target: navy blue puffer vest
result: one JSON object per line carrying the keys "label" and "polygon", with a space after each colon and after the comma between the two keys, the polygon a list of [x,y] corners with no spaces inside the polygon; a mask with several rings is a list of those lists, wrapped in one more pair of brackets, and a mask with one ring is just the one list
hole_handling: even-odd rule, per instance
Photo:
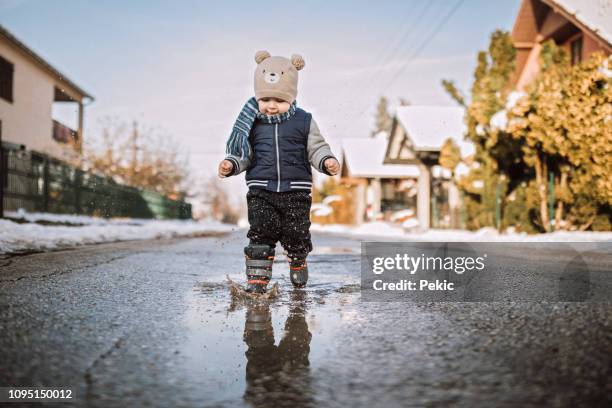
{"label": "navy blue puffer vest", "polygon": [[298,107],[295,113],[287,120],[279,124],[269,124],[256,120],[251,130],[249,137],[253,153],[250,166],[246,174],[246,181],[249,188],[258,188],[276,192],[297,191],[311,190],[312,184],[312,174],[307,152],[307,144],[311,120],[311,115]]}

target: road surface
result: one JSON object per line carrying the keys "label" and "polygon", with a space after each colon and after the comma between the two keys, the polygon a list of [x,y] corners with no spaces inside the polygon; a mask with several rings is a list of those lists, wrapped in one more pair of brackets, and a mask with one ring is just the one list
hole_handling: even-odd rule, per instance
{"label": "road surface", "polygon": [[142,406],[163,407],[240,406],[451,406],[612,406],[612,307],[608,304],[558,303],[411,303],[405,302],[371,303],[360,300],[360,242],[347,237],[314,234],[315,251],[309,259],[311,282],[303,292],[291,289],[284,257],[278,257],[273,270],[281,289],[275,301],[255,303],[232,299],[225,281],[227,275],[240,283],[243,279],[244,230],[220,237],[115,243],[0,260],[0,386],[74,387],[79,406],[96,407]]}

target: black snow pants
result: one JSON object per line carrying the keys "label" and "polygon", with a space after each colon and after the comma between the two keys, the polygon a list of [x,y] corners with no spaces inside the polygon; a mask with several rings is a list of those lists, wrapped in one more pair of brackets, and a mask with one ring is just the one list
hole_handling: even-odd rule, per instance
{"label": "black snow pants", "polygon": [[312,197],[309,191],[273,192],[261,189],[250,189],[247,194],[248,218],[250,226],[247,236],[252,244],[266,244],[274,248],[279,240],[290,259],[306,259],[308,253],[312,251],[312,245],[310,231],[310,212],[312,201]]}

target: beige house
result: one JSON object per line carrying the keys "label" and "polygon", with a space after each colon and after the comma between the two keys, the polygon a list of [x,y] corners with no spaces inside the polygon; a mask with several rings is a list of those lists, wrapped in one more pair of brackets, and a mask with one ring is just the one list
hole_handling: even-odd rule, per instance
{"label": "beige house", "polygon": [[[7,31],[4,27],[0,26],[0,130],[3,141],[22,146],[26,149],[35,150],[62,159],[78,156],[82,148],[83,138],[83,124],[84,106],[92,102],[94,98],[82,89]],[[54,104],[69,104],[74,104],[76,129],[72,129],[53,118]]]}
{"label": "beige house", "polygon": [[609,56],[612,51],[612,7],[609,1],[599,0],[523,0],[511,34],[515,46],[517,50],[517,67],[513,81],[516,85],[517,90],[522,90],[539,72],[539,56],[542,45],[545,41],[552,39],[557,44],[565,48],[573,64],[585,59],[595,52],[600,51]]}

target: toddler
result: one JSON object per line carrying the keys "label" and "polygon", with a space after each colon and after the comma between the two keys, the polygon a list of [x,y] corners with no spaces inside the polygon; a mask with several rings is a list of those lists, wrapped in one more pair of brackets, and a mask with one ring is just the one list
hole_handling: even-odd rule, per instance
{"label": "toddler", "polygon": [[272,56],[266,51],[260,51],[255,54],[256,67],[254,79],[255,96],[247,101],[235,122],[226,147],[227,156],[218,166],[219,177],[228,177],[246,171],[248,218],[250,228],[247,234],[249,245],[244,248],[246,259],[247,292],[264,293],[271,278],[276,243],[280,240],[289,260],[289,275],[294,287],[302,287],[306,285],[308,277],[306,258],[312,248],[310,233],[310,217],[312,180],[311,165],[326,175],[338,175],[340,166],[310,113],[298,108],[296,104],[298,73],[305,65],[302,56],[294,55],[289,59],[278,56]]}

